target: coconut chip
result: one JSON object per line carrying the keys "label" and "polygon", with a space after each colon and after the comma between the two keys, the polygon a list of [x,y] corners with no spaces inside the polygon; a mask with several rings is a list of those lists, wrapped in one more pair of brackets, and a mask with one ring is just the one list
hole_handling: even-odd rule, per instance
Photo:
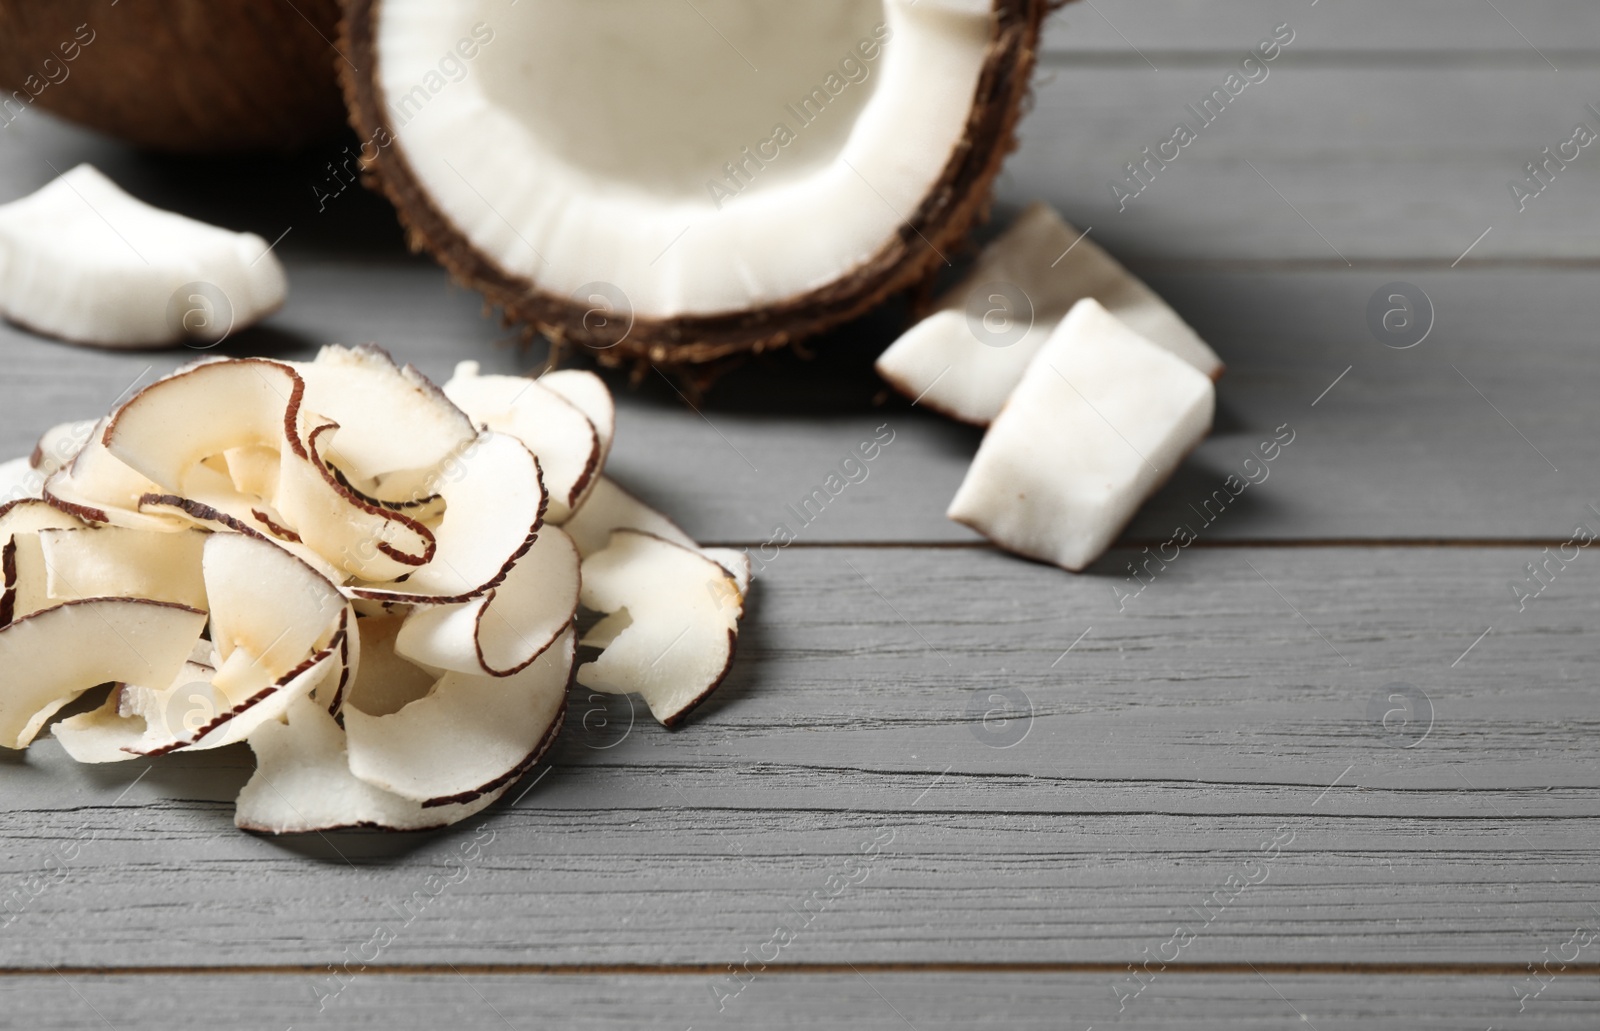
{"label": "coconut chip", "polygon": [[[19,498],[0,505],[0,744],[24,748],[61,707],[96,685],[113,685],[101,704],[55,723],[54,734],[70,757],[91,764],[250,742],[260,767],[240,796],[235,821],[244,828],[282,834],[356,826],[415,829],[452,823],[489,805],[546,753],[560,727],[575,663],[579,597],[607,615],[589,637],[606,648],[589,667],[594,683],[643,693],[663,722],[674,722],[719,682],[729,661],[750,567],[741,552],[700,548],[683,531],[600,475],[616,424],[609,393],[592,373],[554,373],[537,380],[483,375],[467,364],[444,391],[375,348],[325,348],[313,362],[204,359],[153,383],[99,422],[62,424],[44,433],[32,459],[0,466],[0,482]],[[667,633],[672,655],[654,665],[640,658]],[[694,625],[681,634],[666,624],[688,614]],[[545,522],[553,512],[573,531]]]}

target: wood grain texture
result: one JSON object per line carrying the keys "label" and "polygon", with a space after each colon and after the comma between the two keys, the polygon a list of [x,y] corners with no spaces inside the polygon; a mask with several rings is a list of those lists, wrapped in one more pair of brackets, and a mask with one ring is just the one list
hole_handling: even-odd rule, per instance
{"label": "wood grain texture", "polygon": [[887,1031],[989,1028],[1025,1031],[1081,1031],[1088,1027],[1270,1031],[1302,1026],[1357,1031],[1452,1031],[1489,1026],[1545,1031],[1591,1028],[1600,988],[1592,977],[1561,977],[1520,1012],[1510,977],[1434,977],[1298,976],[1279,973],[1156,977],[1142,993],[1120,1004],[1112,974],[903,974],[866,969],[825,975],[784,974],[759,977],[719,1012],[707,976],[490,976],[470,969],[427,976],[358,974],[336,995],[312,974],[206,977],[37,976],[9,979],[0,988],[12,1010],[25,1008],[30,1029],[104,1028],[100,1016],[121,1031],[230,1027],[293,1028],[535,1028],[563,1026],[606,1031],[646,1027],[860,1029]]}
{"label": "wood grain texture", "polygon": [[1064,8],[1050,21],[1046,47],[1050,53],[1121,55],[1143,64],[1134,49],[1177,56],[1248,49],[1258,35],[1283,22],[1316,31],[1294,45],[1297,50],[1329,51],[1350,62],[1362,55],[1419,54],[1482,64],[1487,56],[1526,55],[1538,62],[1535,46],[1547,53],[1593,56],[1596,52],[1594,9],[1586,0],[1494,0],[1493,7],[1478,0],[1410,0],[1401,7],[1383,0],[1354,0],[1312,4],[1302,0],[1093,0]]}
{"label": "wood grain texture", "polygon": [[[416,905],[419,915],[383,955],[388,963],[726,963],[846,872],[856,880],[818,911],[784,962],[1130,962],[1168,938],[1174,918],[1205,924],[1185,961],[1402,963],[1482,961],[1521,967],[1598,915],[1600,799],[1588,658],[1600,609],[1595,558],[1584,556],[1521,614],[1503,595],[1525,549],[1210,549],[1186,554],[1121,613],[1104,577],[1068,575],[987,552],[903,549],[794,549],[757,579],[753,614],[732,679],[684,730],[669,734],[579,691],[554,769],[528,793],[452,834],[396,836],[353,834],[280,842],[236,833],[230,805],[250,756],[173,757],[130,786],[140,769],[76,767],[45,741],[7,769],[4,878],[19,885],[65,843],[83,841],[55,884],[28,902],[0,944],[0,966],[324,964]],[[481,824],[492,837],[480,860],[462,865],[457,853]],[[461,878],[432,896],[431,876]]]}
{"label": "wood grain texture", "polygon": [[[1600,303],[1589,272],[1574,270],[1427,270],[1385,268],[1351,271],[1160,273],[1149,278],[1228,361],[1215,432],[1129,527],[1135,539],[1165,541],[1179,523],[1191,524],[1205,541],[1339,539],[1566,538],[1599,497],[1600,441],[1591,431],[1592,397],[1600,392],[1600,366],[1590,358]],[[872,404],[883,388],[868,365],[870,350],[810,363],[791,358],[753,364],[712,395],[696,414],[662,377],[634,389],[614,380],[621,406],[612,473],[703,540],[760,544],[785,522],[806,542],[971,542],[977,535],[943,517],[980,436],[899,401]],[[215,352],[307,357],[323,342],[377,341],[436,377],[448,376],[455,361],[473,357],[489,369],[514,373],[534,364],[479,316],[477,303],[428,265],[398,262],[356,264],[294,261],[291,308]],[[202,352],[103,353],[61,345],[1,326],[0,455],[25,455],[47,424],[103,413],[119,396]],[[1427,291],[1437,314],[1430,338],[1409,351],[1384,347],[1368,328],[1366,308],[1375,290],[1399,278]],[[802,530],[792,510],[881,425],[895,435],[862,482],[850,486]],[[1206,526],[1198,513],[1231,474],[1246,476],[1249,456],[1285,422],[1295,438],[1255,484]],[[809,389],[821,402],[820,414],[798,396]]]}
{"label": "wood grain texture", "polygon": [[[817,359],[754,361],[692,412],[665,381],[622,387],[615,473],[703,540],[758,544],[861,438],[886,423],[895,443],[761,572],[733,678],[684,730],[666,734],[623,703],[574,694],[566,739],[539,783],[456,833],[267,840],[234,831],[230,803],[251,766],[245,749],[118,770],[71,765],[52,741],[1,762],[0,989],[29,1026],[755,1027],[1577,1028],[1594,1024],[1597,945],[1564,962],[1576,930],[1600,928],[1600,787],[1592,667],[1600,560],[1584,549],[1523,607],[1510,589],[1600,503],[1593,412],[1598,157],[1589,150],[1519,214],[1506,182],[1600,103],[1600,57],[1588,0],[1416,0],[1403,8],[1377,0],[1096,0],[1065,9],[1052,26],[1034,110],[1000,192],[1001,213],[1043,195],[1151,282],[1226,358],[1216,431],[1129,529],[1136,542],[1079,577],[1004,557],[942,518],[978,437],[883,395],[869,360],[897,331],[897,309],[819,343]],[[0,202],[30,191],[75,162],[92,159],[139,197],[279,242],[293,285],[287,308],[222,351],[303,357],[322,342],[377,340],[437,377],[462,357],[514,372],[536,363],[428,262],[404,258],[391,213],[355,186],[329,196],[334,150],[300,160],[190,165],[138,156],[31,111],[0,132]],[[43,424],[95,413],[192,353],[106,355],[64,347],[0,326],[0,455],[25,452]],[[1282,59],[1121,213],[1105,183],[1280,22],[1297,31]],[[1424,288],[1437,312],[1434,333],[1409,351],[1386,348],[1368,328],[1368,299],[1396,279]],[[1283,423],[1296,440],[1215,520],[1194,511]],[[799,922],[779,961],[719,1013],[716,975]],[[1112,589],[1182,522],[1200,534],[1124,605]],[[324,1009],[330,964],[358,956],[380,926],[396,936]],[[1146,989],[1126,965],[1160,955],[1180,924],[1197,933]],[[478,825],[494,836],[465,868],[457,858]],[[819,906],[834,876],[868,874]]]}

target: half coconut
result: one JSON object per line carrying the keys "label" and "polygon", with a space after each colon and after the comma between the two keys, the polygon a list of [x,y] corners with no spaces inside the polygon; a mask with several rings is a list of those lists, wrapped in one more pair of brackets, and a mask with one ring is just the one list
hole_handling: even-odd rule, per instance
{"label": "half coconut", "polygon": [[505,312],[555,340],[591,347],[602,362],[704,363],[786,344],[863,313],[891,294],[926,282],[982,213],[1025,100],[1043,15],[1060,0],[722,0],[555,0],[517,5],[399,0],[348,0],[344,25],[344,84],[355,128],[367,140],[366,168],[396,206],[412,240]]}

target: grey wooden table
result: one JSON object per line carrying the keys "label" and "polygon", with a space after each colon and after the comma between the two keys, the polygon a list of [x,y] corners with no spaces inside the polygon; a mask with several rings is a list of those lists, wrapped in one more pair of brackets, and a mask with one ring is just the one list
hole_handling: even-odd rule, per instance
{"label": "grey wooden table", "polygon": [[[811,363],[776,358],[743,368],[693,413],[659,381],[623,393],[614,474],[709,543],[754,544],[874,426],[895,432],[881,458],[759,576],[736,670],[715,701],[674,734],[577,694],[568,736],[534,788],[480,820],[487,843],[465,879],[434,892],[470,827],[446,834],[266,840],[233,830],[230,801],[250,768],[247,751],[119,770],[74,767],[50,740],[5,761],[0,893],[44,873],[50,888],[2,917],[0,1025],[22,1027],[945,1028],[1595,1028],[1600,1007],[1600,743],[1592,659],[1600,612],[1600,555],[1573,546],[1529,599],[1511,590],[1582,526],[1599,531],[1600,149],[1586,150],[1520,210],[1507,185],[1583,121],[1599,130],[1600,24],[1593,0],[1085,0],[1056,19],[1022,146],[1004,173],[1003,207],[1046,196],[1165,294],[1227,360],[1216,431],[1104,561],[1082,577],[1008,558],[942,518],[977,436],[883,395],[869,362],[893,331],[893,312],[832,339]],[[87,159],[151,201],[277,239],[293,283],[286,310],[225,350],[302,356],[322,342],[376,340],[435,375],[468,356],[508,372],[534,364],[430,263],[406,256],[385,206],[354,188],[317,209],[323,161],[196,165],[142,157],[31,112],[0,132],[0,201]],[[93,414],[190,354],[92,354],[0,328],[0,455],[25,452],[42,424]],[[1284,22],[1296,37],[1270,72],[1120,211],[1108,184],[1256,43]],[[1113,588],[1283,423],[1295,442],[1135,598],[1120,605]],[[1396,280],[1426,293],[1436,320],[1422,344],[1397,350],[1369,328],[1368,299]]]}

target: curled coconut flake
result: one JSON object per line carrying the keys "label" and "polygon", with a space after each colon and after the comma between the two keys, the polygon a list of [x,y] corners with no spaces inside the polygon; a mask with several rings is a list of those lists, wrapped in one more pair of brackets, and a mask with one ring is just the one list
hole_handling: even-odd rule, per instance
{"label": "curled coconut flake", "polygon": [[15,619],[49,606],[47,576],[42,551],[38,538],[41,530],[70,529],[85,526],[76,518],[38,499],[22,499],[0,507],[0,628],[8,625]]}
{"label": "curled coconut flake", "polygon": [[31,466],[43,476],[48,476],[72,461],[88,442],[97,425],[92,419],[59,424],[49,429],[40,437],[29,460]]}
{"label": "curled coconut flake", "polygon": [[[600,453],[596,471],[603,469],[610,453],[615,433],[616,414],[614,398],[603,380],[592,372],[584,370],[556,370],[544,374],[537,380],[541,386],[563,398],[580,410],[590,421],[599,439]],[[582,503],[581,497],[574,507]]]}
{"label": "curled coconut flake", "polygon": [[45,529],[37,534],[47,597],[55,602],[100,597],[134,598],[174,603],[201,610],[209,609],[200,561],[208,535],[193,529],[171,533],[144,531],[113,527],[75,529]]}
{"label": "curled coconut flake", "polygon": [[[264,447],[277,450],[280,456],[279,484],[273,499],[283,522],[274,535],[290,531],[348,575],[385,580],[402,575],[432,556],[432,531],[403,515],[366,502],[342,485],[320,454],[339,430],[338,425],[303,409],[304,384],[298,373],[287,365],[258,358],[198,363],[148,386],[117,411],[102,434],[107,450],[158,486],[142,491],[140,496],[171,493],[183,498],[185,486],[205,460],[239,448]],[[279,523],[272,514],[263,510],[264,522]],[[253,520],[234,513],[234,518],[254,526]]]}
{"label": "curled coconut flake", "polygon": [[426,564],[410,572],[403,581],[351,586],[346,589],[352,597],[417,604],[453,604],[476,598],[498,585],[533,542],[543,519],[546,497],[537,460],[522,443],[509,435],[486,431],[467,449],[443,464],[431,489],[441,497],[447,512],[435,535],[437,550]]}
{"label": "curled coconut flake", "polygon": [[170,683],[179,673],[206,623],[206,613],[178,605],[133,599],[96,599],[64,603],[21,618],[0,630],[0,747],[24,749],[55,712],[90,688],[108,682]]}
{"label": "curled coconut flake", "polygon": [[585,558],[605,548],[616,530],[627,529],[648,533],[702,554],[723,567],[736,580],[741,594],[747,592],[751,577],[751,563],[747,554],[730,548],[702,548],[684,531],[664,515],[647,505],[606,477],[598,477],[590,495],[582,507],[562,528],[577,544],[580,554]]}
{"label": "curled coconut flake", "polygon": [[536,762],[551,745],[560,727],[575,654],[575,633],[570,629],[520,672],[504,677],[486,677],[448,671],[438,678],[427,695],[383,716],[363,712],[359,686],[344,711],[350,772],[371,785],[429,807],[467,802],[506,786]]}
{"label": "curled coconut flake", "polygon": [[597,660],[578,667],[577,682],[604,693],[640,694],[658,721],[669,726],[678,722],[721,683],[732,663],[744,594],[726,569],[697,551],[645,532],[624,529],[613,532],[609,546],[584,559],[582,566],[582,604],[589,609],[608,614],[585,638],[583,643],[604,648]]}
{"label": "curled coconut flake", "polygon": [[499,585],[480,598],[458,605],[417,606],[406,618],[395,643],[396,651],[407,659],[431,667],[470,674],[503,677],[519,672],[541,655],[574,620],[578,604],[580,556],[570,538],[556,527],[544,526],[526,554],[519,558]]}
{"label": "curled coconut flake", "polygon": [[42,491],[45,501],[89,523],[148,530],[175,530],[183,527],[184,522],[169,515],[145,513],[140,510],[141,499],[148,493],[159,489],[156,484],[115,457],[105,446],[102,436],[107,420],[101,420],[79,453],[45,480]]}
{"label": "curled coconut flake", "polygon": [[460,362],[452,379],[444,385],[444,393],[476,423],[517,438],[538,458],[550,499],[548,519],[560,524],[581,504],[603,462],[602,445],[595,426],[584,412],[560,394],[543,385],[544,381],[515,376],[480,375],[478,362]]}
{"label": "curled coconut flake", "polygon": [[510,783],[465,803],[429,807],[379,789],[351,774],[345,732],[324,708],[306,700],[291,707],[285,723],[270,723],[258,728],[249,740],[259,766],[238,797],[235,822],[240,829],[273,834],[301,833],[363,827],[400,831],[422,830],[453,824],[487,808],[504,794]]}
{"label": "curled coconut flake", "polygon": [[412,366],[399,366],[387,352],[371,343],[352,348],[332,344],[321,349],[315,361],[288,363],[299,373],[305,384],[303,407],[341,425],[341,431],[325,458],[336,467],[373,479],[402,470],[431,470],[471,443],[478,433],[473,421],[436,386]]}

